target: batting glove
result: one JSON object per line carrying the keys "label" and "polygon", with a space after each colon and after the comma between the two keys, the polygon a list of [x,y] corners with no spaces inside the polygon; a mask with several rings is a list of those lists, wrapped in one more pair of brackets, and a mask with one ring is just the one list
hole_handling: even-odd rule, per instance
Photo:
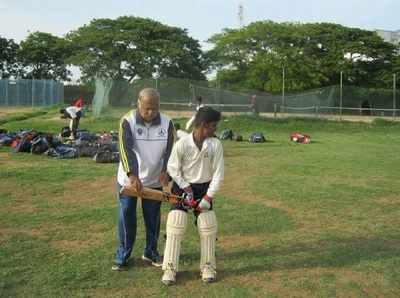
{"label": "batting glove", "polygon": [[210,210],[212,201],[213,199],[207,195],[205,195],[201,200],[198,205],[196,209],[196,210],[202,212],[200,211],[205,211]]}
{"label": "batting glove", "polygon": [[183,196],[184,198],[182,204],[182,206],[186,209],[188,209],[196,207],[197,203],[194,198],[193,191],[190,186],[185,188],[184,187],[184,192]]}

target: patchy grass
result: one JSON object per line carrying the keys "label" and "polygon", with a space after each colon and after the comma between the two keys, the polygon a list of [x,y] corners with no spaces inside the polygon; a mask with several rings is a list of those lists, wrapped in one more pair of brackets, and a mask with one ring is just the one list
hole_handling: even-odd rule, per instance
{"label": "patchy grass", "polygon": [[[269,138],[267,143],[255,144],[224,141],[226,174],[223,188],[215,200],[219,229],[217,246],[218,280],[215,284],[203,285],[198,277],[199,243],[196,227],[191,223],[182,244],[181,269],[176,286],[167,288],[161,285],[161,270],[146,266],[140,259],[145,239],[142,219],[139,215],[138,235],[129,270],[119,273],[110,271],[117,243],[116,236],[118,204],[115,192],[116,165],[95,164],[91,159],[57,160],[26,154],[14,154],[7,148],[0,148],[0,297],[170,297],[381,297],[398,297],[400,293],[400,194],[400,182],[398,178],[400,139],[400,124],[378,122],[370,124],[293,119],[289,120],[275,120],[242,116],[224,119],[219,129],[230,128],[241,133],[245,138],[253,131],[261,131]],[[58,132],[64,121],[54,117],[56,111],[21,121],[6,122],[2,127],[12,130],[27,128]],[[95,131],[117,129],[118,118],[96,119],[82,118],[82,127]],[[313,143],[309,145],[299,145],[288,142],[291,131],[300,131],[311,134]],[[165,203],[162,208],[162,235],[165,235],[165,222],[169,207]],[[160,252],[164,247],[164,238],[160,236]]]}

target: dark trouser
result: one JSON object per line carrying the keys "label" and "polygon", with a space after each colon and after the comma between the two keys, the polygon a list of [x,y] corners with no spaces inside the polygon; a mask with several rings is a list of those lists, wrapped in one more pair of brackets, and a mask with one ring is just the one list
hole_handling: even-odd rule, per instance
{"label": "dark trouser", "polygon": [[[199,203],[204,196],[206,195],[210,182],[205,182],[207,183],[194,183],[190,184],[191,187],[193,191],[193,195],[195,200]],[[181,195],[185,192],[174,182],[173,181],[172,189],[172,193],[179,195]],[[187,209],[181,204],[176,204],[171,207],[171,210],[181,210],[187,212]],[[193,211],[194,215],[197,217],[199,213],[198,211]],[[212,210],[212,204],[211,202],[211,206],[210,210]]]}
{"label": "dark trouser", "polygon": [[[137,229],[137,219],[136,215],[137,197],[131,197],[120,194],[121,185],[117,184],[117,188],[118,192],[120,209],[119,212],[119,223],[118,227],[119,237],[119,246],[116,253],[116,263],[125,265],[131,254],[135,241]],[[144,199],[142,201],[142,208],[146,231],[146,244],[144,254],[148,257],[158,255],[157,247],[160,228],[160,212],[161,202]]]}

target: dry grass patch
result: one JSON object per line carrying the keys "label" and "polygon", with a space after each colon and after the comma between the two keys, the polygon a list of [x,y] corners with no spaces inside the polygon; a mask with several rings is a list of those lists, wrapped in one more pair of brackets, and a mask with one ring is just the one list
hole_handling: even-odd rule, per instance
{"label": "dry grass patch", "polygon": [[261,173],[253,172],[252,175],[247,175],[244,177],[238,173],[237,169],[233,167],[226,168],[225,176],[223,184],[221,188],[221,194],[230,197],[234,197],[241,201],[246,202],[250,202],[260,204],[270,208],[280,209],[290,214],[295,214],[297,211],[286,206],[280,202],[265,197],[254,193],[250,190],[246,188],[245,183],[247,179],[261,175]]}
{"label": "dry grass patch", "polygon": [[264,237],[260,237],[260,235],[253,236],[241,235],[233,235],[231,236],[222,236],[218,237],[218,247],[228,250],[236,249],[245,247],[248,248],[253,248],[261,246],[264,242],[265,241]]}
{"label": "dry grass patch", "polygon": [[[94,224],[92,223],[85,225],[81,223],[75,224],[68,224],[68,226],[54,226],[43,229],[43,232],[48,240],[55,235],[61,235],[57,238],[62,238],[64,239],[50,239],[50,246],[58,250],[69,253],[74,253],[83,251],[94,247],[98,247],[105,243],[106,239],[109,235],[105,230],[105,226],[101,224]],[[67,235],[65,237],[63,235]]]}
{"label": "dry grass patch", "polygon": [[64,183],[64,187],[65,189],[62,195],[55,198],[56,200],[66,202],[73,204],[91,203],[98,202],[100,198],[104,196],[104,194],[111,194],[116,198],[116,184],[114,176],[113,178],[96,178],[90,181],[82,181],[78,179],[71,180]]}

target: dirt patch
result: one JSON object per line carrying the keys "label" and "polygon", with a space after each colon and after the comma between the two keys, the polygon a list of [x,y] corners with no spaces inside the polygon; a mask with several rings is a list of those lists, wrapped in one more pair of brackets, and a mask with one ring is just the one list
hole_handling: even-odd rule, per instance
{"label": "dirt patch", "polygon": [[228,275],[222,279],[233,283],[237,283],[250,288],[256,288],[264,293],[268,293],[282,297],[293,297],[294,290],[297,297],[306,297],[315,296],[321,289],[329,289],[329,286],[324,281],[323,277],[329,276],[332,280],[330,281],[331,287],[339,297],[350,297],[354,295],[358,296],[359,292],[349,292],[349,288],[345,286],[351,283],[359,285],[363,293],[369,296],[377,297],[382,296],[384,284],[384,281],[381,274],[362,274],[346,268],[316,268],[294,269],[287,270],[269,271],[254,273]]}
{"label": "dirt patch", "polygon": [[111,194],[116,197],[115,177],[111,178],[96,178],[91,181],[82,181],[77,179],[68,181],[64,184],[65,188],[64,194],[54,199],[73,204],[79,203],[92,203],[98,201],[100,196],[104,194]]}
{"label": "dirt patch", "polygon": [[263,237],[257,236],[235,235],[231,236],[224,236],[218,237],[218,246],[222,248],[227,250],[231,250],[237,248],[248,247],[246,248],[258,247],[262,245],[264,241]]}
{"label": "dirt patch", "polygon": [[0,229],[0,243],[4,242],[11,236],[17,234],[22,234],[27,235],[32,237],[43,238],[43,233],[41,230],[37,229],[29,229],[9,228],[2,228],[4,229]]}
{"label": "dirt patch", "polygon": [[388,197],[380,197],[376,199],[375,198],[375,202],[380,203],[378,204],[388,205],[392,205],[396,204],[397,205],[400,201],[400,196],[390,196]]}
{"label": "dirt patch", "polygon": [[0,117],[3,116],[11,114],[20,113],[24,113],[33,112],[37,110],[38,109],[33,108],[23,107],[6,107],[2,106],[1,109],[0,113]]}
{"label": "dirt patch", "polygon": [[90,235],[86,240],[71,239],[55,240],[50,242],[50,245],[56,249],[65,252],[81,252],[81,251],[89,249],[93,247],[98,247],[102,245],[106,240],[106,233],[102,233],[96,232],[98,233],[90,233]]}
{"label": "dirt patch", "polygon": [[249,190],[245,186],[245,180],[254,177],[261,175],[261,173],[252,172],[252,175],[248,175],[244,178],[243,176],[237,174],[237,170],[233,167],[230,167],[226,169],[224,182],[221,188],[221,193],[226,196],[233,197],[245,202],[253,202],[258,204],[262,204],[267,207],[272,208],[281,209],[290,214],[296,213],[294,209],[289,208],[282,203],[265,197],[261,195],[255,194]]}

